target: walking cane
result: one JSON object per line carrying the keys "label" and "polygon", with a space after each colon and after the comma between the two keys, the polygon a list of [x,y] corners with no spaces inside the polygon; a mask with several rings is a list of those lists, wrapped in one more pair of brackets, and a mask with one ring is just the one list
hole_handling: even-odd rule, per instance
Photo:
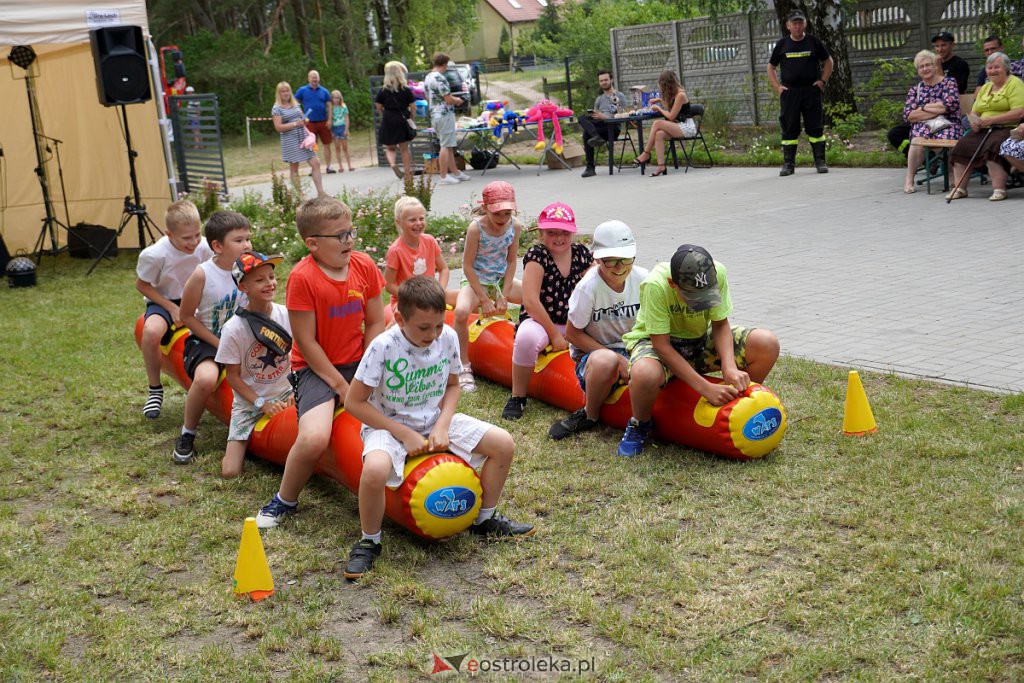
{"label": "walking cane", "polygon": [[978,154],[987,141],[994,127],[989,127],[968,163],[966,169],[955,184],[953,189],[946,198],[946,203],[949,204],[955,195],[961,188],[961,184],[970,177],[974,163]]}

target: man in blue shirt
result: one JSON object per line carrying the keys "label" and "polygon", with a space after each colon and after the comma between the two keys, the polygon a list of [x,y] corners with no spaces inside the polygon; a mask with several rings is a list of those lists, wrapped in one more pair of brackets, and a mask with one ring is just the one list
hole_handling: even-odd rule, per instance
{"label": "man in blue shirt", "polygon": [[333,139],[330,125],[332,110],[332,99],[328,88],[320,86],[320,74],[315,70],[311,70],[308,75],[308,85],[300,87],[294,94],[295,99],[300,105],[306,117],[306,127],[318,137],[325,150],[325,163],[329,173],[335,172],[330,169],[331,163],[331,144]]}

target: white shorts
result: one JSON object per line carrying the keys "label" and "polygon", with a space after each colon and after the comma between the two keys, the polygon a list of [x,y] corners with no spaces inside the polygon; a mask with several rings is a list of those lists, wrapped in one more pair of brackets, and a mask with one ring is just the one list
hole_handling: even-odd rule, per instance
{"label": "white shorts", "polygon": [[[453,417],[449,430],[449,451],[462,459],[475,469],[479,468],[487,460],[484,456],[473,452],[488,430],[495,428],[492,424],[461,413],[456,413]],[[384,451],[392,458],[392,471],[386,483],[387,487],[396,488],[402,484],[407,453],[403,444],[389,431],[364,427],[362,437],[364,446],[362,456],[365,462],[366,454],[372,451]]]}

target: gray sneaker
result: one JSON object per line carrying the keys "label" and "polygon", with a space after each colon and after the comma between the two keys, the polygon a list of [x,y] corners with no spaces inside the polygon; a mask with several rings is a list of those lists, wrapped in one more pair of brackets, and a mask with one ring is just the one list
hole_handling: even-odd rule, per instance
{"label": "gray sneaker", "polygon": [[173,461],[178,464],[187,464],[191,462],[195,455],[194,443],[196,435],[191,433],[181,433],[176,441],[175,447],[172,454]]}

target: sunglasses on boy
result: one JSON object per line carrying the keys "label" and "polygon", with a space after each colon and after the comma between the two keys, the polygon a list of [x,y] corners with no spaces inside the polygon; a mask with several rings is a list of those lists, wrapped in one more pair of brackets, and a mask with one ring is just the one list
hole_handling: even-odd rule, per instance
{"label": "sunglasses on boy", "polygon": [[599,260],[606,268],[617,268],[626,265],[632,265],[636,258],[605,258]]}
{"label": "sunglasses on boy", "polygon": [[357,227],[352,229],[347,231],[343,231],[335,234],[316,234],[310,235],[310,237],[336,239],[339,243],[354,240],[358,231]]}

